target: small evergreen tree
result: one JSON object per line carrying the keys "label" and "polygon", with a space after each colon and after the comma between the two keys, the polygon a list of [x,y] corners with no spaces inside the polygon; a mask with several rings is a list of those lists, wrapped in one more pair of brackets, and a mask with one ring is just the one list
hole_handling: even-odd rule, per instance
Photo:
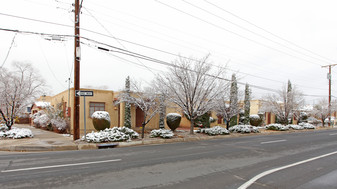
{"label": "small evergreen tree", "polygon": [[[238,107],[238,88],[237,84],[236,75],[234,74],[232,74],[232,77],[230,91],[230,108],[232,112],[236,112],[237,113],[239,112]],[[230,126],[231,126],[237,125],[237,114],[235,114],[232,118],[231,116]]]}
{"label": "small evergreen tree", "polygon": [[244,124],[248,124],[250,122],[249,118],[250,114],[250,102],[251,96],[250,98],[251,92],[249,88],[249,86],[250,85],[246,84],[245,89],[244,107],[244,117],[245,119],[243,121]]}
{"label": "small evergreen tree", "polygon": [[[125,103],[125,109],[124,122],[124,126],[130,128],[131,128],[131,105],[127,100]],[[128,96],[130,96],[130,80],[129,75],[126,79],[125,84],[125,90]]]}
{"label": "small evergreen tree", "polygon": [[161,95],[160,96],[160,103],[159,118],[159,127],[160,129],[164,129],[165,127],[164,118],[165,120],[166,108],[164,103],[165,99],[163,94]]}

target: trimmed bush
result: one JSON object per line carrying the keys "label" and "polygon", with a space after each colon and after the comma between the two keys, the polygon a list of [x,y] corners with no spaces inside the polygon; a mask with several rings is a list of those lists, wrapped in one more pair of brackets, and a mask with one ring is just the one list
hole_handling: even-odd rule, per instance
{"label": "trimmed bush", "polygon": [[251,115],[249,116],[250,124],[253,126],[260,126],[262,122],[262,120],[260,116],[256,114]]}
{"label": "trimmed bush", "polygon": [[214,126],[216,127],[208,128],[203,128],[197,131],[197,132],[202,133],[203,133],[214,136],[215,135],[228,135],[231,133],[225,128],[220,127],[222,126]]}
{"label": "trimmed bush", "polygon": [[174,135],[172,131],[171,130],[163,129],[160,129],[156,130],[152,130],[150,134],[151,139],[152,138],[157,137],[166,138],[166,139],[168,138],[172,138]]}
{"label": "trimmed bush", "polygon": [[279,124],[270,124],[266,126],[267,131],[268,130],[272,130],[283,131],[289,130],[289,126],[287,126]]}
{"label": "trimmed bush", "polygon": [[248,125],[236,125],[234,126],[229,128],[229,131],[233,133],[256,133],[260,132],[258,128],[254,126]]}
{"label": "trimmed bush", "polygon": [[98,131],[104,130],[110,128],[110,117],[108,112],[104,111],[97,111],[92,114],[92,116],[93,124],[95,129]]}
{"label": "trimmed bush", "polygon": [[166,115],[166,122],[169,128],[173,131],[179,127],[181,120],[181,115],[177,113],[170,113]]}
{"label": "trimmed bush", "polygon": [[288,124],[289,128],[296,130],[302,130],[305,128],[299,125],[289,125]]}
{"label": "trimmed bush", "polygon": [[10,138],[14,139],[27,138],[32,138],[33,136],[33,135],[30,129],[22,128],[18,128],[14,127],[13,126],[11,130],[8,130],[7,126],[1,125],[0,130],[0,138]]}
{"label": "trimmed bush", "polygon": [[313,125],[309,123],[301,123],[298,125],[300,125],[305,129],[315,129],[317,128]]}
{"label": "trimmed bush", "polygon": [[[139,136],[139,134],[133,130],[126,127],[115,127],[111,128],[108,128],[104,130],[100,130],[99,132],[95,132],[89,133],[86,135],[86,141],[89,142],[99,143],[102,142],[114,142],[131,141],[131,139],[138,138]],[[83,135],[82,140],[84,140],[84,136]]]}

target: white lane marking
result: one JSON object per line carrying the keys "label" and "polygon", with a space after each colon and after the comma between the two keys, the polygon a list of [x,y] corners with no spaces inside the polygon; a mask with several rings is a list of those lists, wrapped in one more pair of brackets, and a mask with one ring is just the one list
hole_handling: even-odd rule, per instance
{"label": "white lane marking", "polygon": [[248,181],[246,182],[237,189],[245,189],[251,185],[256,181],[261,178],[265,176],[275,172],[281,170],[298,165],[312,161],[322,158],[332,155],[337,154],[337,151],[333,152],[319,156],[305,160],[291,164],[277,168],[272,169],[261,173],[252,178]]}
{"label": "white lane marking", "polygon": [[5,170],[1,171],[2,173],[11,172],[25,171],[29,170],[33,170],[44,169],[53,168],[66,167],[73,166],[84,165],[95,164],[111,162],[121,161],[121,159],[114,159],[112,160],[106,160],[102,161],[88,162],[79,163],[67,164],[59,165],[47,166],[37,167],[25,168],[19,169]]}
{"label": "white lane marking", "polygon": [[328,134],[331,135],[337,135],[337,133],[331,133],[333,134]]}
{"label": "white lane marking", "polygon": [[276,140],[274,141],[270,141],[262,142],[259,144],[263,144],[274,143],[288,141],[286,140]]}

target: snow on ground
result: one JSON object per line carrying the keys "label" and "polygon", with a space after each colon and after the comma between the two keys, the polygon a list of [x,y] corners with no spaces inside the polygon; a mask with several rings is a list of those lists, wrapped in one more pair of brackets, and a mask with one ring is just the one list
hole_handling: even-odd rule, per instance
{"label": "snow on ground", "polygon": [[[99,143],[102,142],[114,142],[131,141],[131,139],[140,137],[139,136],[139,134],[133,130],[126,127],[115,127],[111,128],[108,128],[104,130],[97,132],[88,133],[86,136],[86,141],[89,142]],[[85,140],[83,135],[82,140]]]}
{"label": "snow on ground", "polygon": [[0,128],[0,138],[10,138],[14,139],[27,138],[32,138],[33,136],[33,134],[30,129],[22,128],[20,128],[12,127],[11,131],[10,129],[9,131],[5,125],[1,125]]}

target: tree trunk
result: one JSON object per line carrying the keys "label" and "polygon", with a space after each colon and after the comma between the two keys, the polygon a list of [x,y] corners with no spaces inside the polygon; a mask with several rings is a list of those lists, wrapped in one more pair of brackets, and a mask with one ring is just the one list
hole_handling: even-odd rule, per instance
{"label": "tree trunk", "polygon": [[145,126],[145,122],[143,122],[142,125],[142,140],[144,138]]}
{"label": "tree trunk", "polygon": [[229,130],[230,121],[227,121],[226,119],[226,129]]}
{"label": "tree trunk", "polygon": [[195,134],[194,133],[194,119],[191,119],[190,132],[191,135]]}
{"label": "tree trunk", "polygon": [[13,118],[11,118],[11,121],[8,117],[7,119],[4,114],[0,108],[0,113],[2,117],[5,122],[6,126],[7,126],[8,130],[11,130],[11,128],[13,124]]}

